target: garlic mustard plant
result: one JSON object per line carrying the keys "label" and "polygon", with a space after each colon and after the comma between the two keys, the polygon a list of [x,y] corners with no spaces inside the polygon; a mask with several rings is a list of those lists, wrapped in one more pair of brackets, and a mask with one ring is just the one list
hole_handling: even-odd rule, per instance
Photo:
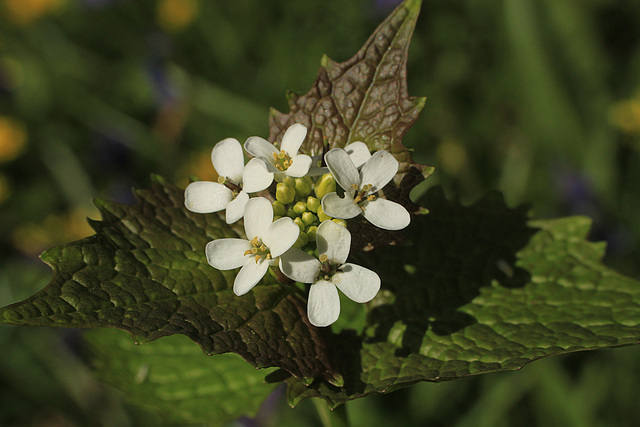
{"label": "garlic mustard plant", "polygon": [[312,161],[311,157],[305,154],[297,154],[307,134],[307,128],[300,123],[296,123],[288,128],[283,137],[280,147],[280,151],[271,143],[260,137],[255,136],[250,138],[245,142],[244,147],[247,152],[253,156],[263,161],[268,171],[273,173],[277,176],[285,175],[292,177],[302,177],[308,174]]}
{"label": "garlic mustard plant", "polygon": [[334,217],[344,219],[351,219],[361,214],[370,222],[377,227],[388,230],[401,230],[410,224],[410,214],[403,206],[395,202],[378,197],[377,192],[390,182],[396,174],[398,169],[398,162],[391,154],[384,150],[377,151],[367,160],[359,171],[349,155],[344,149],[337,148],[329,151],[325,156],[325,161],[335,180],[345,190],[343,199],[335,192],[327,194],[322,200],[322,208],[325,213]]}
{"label": "garlic mustard plant", "polygon": [[[298,123],[288,128],[283,136],[280,152],[274,145],[259,137],[250,137],[244,144],[245,151],[254,156],[245,167],[242,147],[237,140],[230,138],[217,143],[212,153],[212,162],[221,177],[219,182],[194,182],[185,189],[185,204],[191,211],[206,213],[226,209],[226,222],[231,223],[243,217],[246,238],[221,238],[208,243],[205,250],[209,264],[220,270],[240,269],[234,281],[233,291],[239,296],[246,294],[262,279],[270,267],[279,268],[282,273],[280,277],[311,285],[308,291],[308,317],[311,324],[320,327],[329,326],[337,320],[340,312],[338,289],[351,299],[360,303],[371,302],[380,288],[380,278],[374,271],[347,262],[352,240],[347,221],[361,213],[375,226],[389,230],[399,230],[409,225],[410,217],[405,208],[394,202],[380,198],[376,194],[397,174],[398,162],[387,151],[378,151],[372,155],[364,142],[354,142],[341,149],[334,149],[313,161],[310,156],[298,153],[307,135],[306,127]],[[275,177],[278,184],[270,189],[273,202],[261,197],[250,199],[248,193],[264,190],[270,186]],[[345,190],[345,198],[337,196],[337,184]]]}
{"label": "garlic mustard plant", "polygon": [[250,160],[245,167],[243,153],[241,144],[235,138],[228,138],[221,141],[214,146],[211,156],[213,166],[219,176],[218,182],[200,181],[191,183],[185,190],[185,205],[190,211],[198,213],[211,213],[226,209],[226,221],[229,225],[241,219],[244,213],[245,206],[249,199],[248,193],[258,192],[267,188],[273,182],[273,174],[268,172],[261,161],[254,159]]}
{"label": "garlic mustard plant", "polygon": [[340,302],[337,289],[343,292],[347,297],[356,302],[363,303],[371,301],[379,291],[381,282],[379,276],[374,272],[366,268],[350,263],[346,263],[349,254],[351,242],[351,233],[343,226],[339,225],[332,221],[324,221],[317,229],[316,241],[319,258],[316,258],[297,248],[292,248],[281,256],[280,263],[280,269],[287,277],[299,282],[312,284],[309,291],[307,311],[309,320],[314,326],[322,327],[330,325],[338,319],[340,311]]}
{"label": "garlic mustard plant", "polygon": [[244,215],[244,226],[247,239],[231,238],[216,239],[208,243],[205,250],[209,264],[220,270],[228,270],[242,267],[234,281],[234,293],[239,296],[248,292],[264,277],[270,265],[275,265],[278,257],[291,248],[298,238],[300,230],[291,218],[286,217],[273,221],[273,210],[269,201],[261,196],[249,200],[246,204]]}

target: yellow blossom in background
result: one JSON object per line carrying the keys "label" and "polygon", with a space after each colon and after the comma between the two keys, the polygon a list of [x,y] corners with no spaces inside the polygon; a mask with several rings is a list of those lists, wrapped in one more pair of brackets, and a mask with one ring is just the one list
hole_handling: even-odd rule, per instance
{"label": "yellow blossom in background", "polygon": [[4,116],[0,116],[0,163],[11,161],[21,154],[26,145],[27,139],[27,133],[25,128],[19,120]]}
{"label": "yellow blossom in background", "polygon": [[13,23],[20,25],[26,25],[30,24],[48,13],[58,10],[66,4],[66,0],[2,0],[4,12]]}
{"label": "yellow blossom in background", "polygon": [[467,153],[465,147],[460,142],[455,139],[448,138],[442,141],[437,150],[438,164],[443,170],[451,175],[457,175],[465,166],[467,162]]}
{"label": "yellow blossom in background", "polygon": [[612,124],[620,129],[625,133],[630,134],[640,134],[640,99],[636,98],[623,100],[616,103],[611,106],[609,112],[609,117]]}
{"label": "yellow blossom in background", "polygon": [[87,217],[94,218],[99,218],[100,214],[96,208],[91,209],[85,208],[77,208],[63,213],[50,215],[40,222],[34,223],[25,223],[15,229],[12,235],[12,241],[14,246],[23,253],[29,255],[34,256],[51,247],[86,237],[95,234],[93,230],[89,225],[87,221]]}
{"label": "yellow blossom in background", "polygon": [[167,31],[172,32],[180,31],[188,27],[194,20],[198,13],[198,5],[197,0],[159,0],[157,4],[156,14],[158,23],[160,27]]}
{"label": "yellow blossom in background", "polygon": [[195,176],[202,180],[216,182],[219,176],[212,164],[211,154],[211,150],[206,150],[196,154],[189,159],[183,167],[179,168],[175,180],[180,186],[185,187],[189,184],[189,181],[184,178],[190,175]]}

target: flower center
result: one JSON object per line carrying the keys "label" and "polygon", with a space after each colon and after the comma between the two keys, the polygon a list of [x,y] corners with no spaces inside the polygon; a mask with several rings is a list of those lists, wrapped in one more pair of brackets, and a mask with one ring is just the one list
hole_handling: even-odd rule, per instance
{"label": "flower center", "polygon": [[269,248],[259,240],[257,236],[250,242],[252,244],[252,248],[246,251],[245,251],[244,255],[255,255],[255,262],[257,263],[262,257],[268,260],[272,258]]}
{"label": "flower center", "polygon": [[364,184],[358,191],[358,187],[355,183],[352,186],[356,191],[353,204],[357,204],[363,211],[368,201],[372,201],[376,199],[376,194],[371,194],[367,195],[373,186],[370,184]]}
{"label": "flower center", "polygon": [[293,161],[289,155],[283,150],[278,153],[273,153],[274,162],[275,162],[274,166],[280,171],[284,172],[290,167]]}
{"label": "flower center", "polygon": [[241,186],[232,181],[226,177],[222,176],[218,176],[218,183],[222,184],[226,187],[232,191],[234,199],[242,190]]}
{"label": "flower center", "polygon": [[321,263],[319,275],[323,279],[328,281],[338,270],[340,266],[339,264],[330,262],[326,254],[319,255],[319,260]]}

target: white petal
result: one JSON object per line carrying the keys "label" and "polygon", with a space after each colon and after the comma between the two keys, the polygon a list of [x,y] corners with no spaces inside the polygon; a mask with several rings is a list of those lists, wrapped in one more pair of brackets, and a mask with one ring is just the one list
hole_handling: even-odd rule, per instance
{"label": "white petal", "polygon": [[311,157],[301,154],[292,158],[292,163],[285,172],[286,175],[293,177],[301,177],[305,176],[308,172],[311,164]]}
{"label": "white petal", "polygon": [[351,219],[362,213],[361,207],[354,203],[354,199],[345,194],[345,198],[341,198],[335,193],[329,193],[322,198],[322,209],[326,214],[335,218],[346,219]]}
{"label": "white petal", "polygon": [[329,282],[321,280],[311,285],[308,297],[308,306],[307,308],[309,321],[315,326],[320,327],[328,326],[333,323],[338,319],[340,312],[340,301],[336,286]]}
{"label": "white petal", "polygon": [[320,176],[330,172],[328,168],[326,167],[310,167],[307,176],[313,177],[318,176]]}
{"label": "white petal", "polygon": [[374,187],[369,192],[376,192],[382,189],[396,174],[399,166],[398,162],[393,155],[384,150],[380,150],[373,154],[369,160],[364,164],[361,170],[361,181],[362,185],[370,184]]}
{"label": "white petal", "polygon": [[325,253],[330,261],[340,264],[344,264],[348,258],[351,242],[351,234],[345,227],[332,221],[323,221],[317,229],[316,243],[319,256]]}
{"label": "white petal", "polygon": [[252,158],[244,168],[242,181],[243,185],[243,190],[249,193],[253,193],[261,191],[269,187],[273,180],[273,173],[268,172],[267,167],[263,160],[256,158]]}
{"label": "white petal", "polygon": [[234,281],[234,285],[233,289],[235,294],[239,296],[246,294],[249,291],[263,278],[267,271],[270,264],[269,261],[263,258],[256,262],[254,257],[246,257],[248,258],[239,272]]}
{"label": "white petal", "polygon": [[287,217],[283,217],[270,224],[263,233],[258,236],[261,237],[263,243],[268,247],[273,258],[278,257],[291,248],[298,238],[300,233],[300,228],[295,224],[291,218]]}
{"label": "white petal", "polygon": [[291,248],[280,256],[280,269],[284,275],[295,281],[306,283],[313,283],[318,275],[320,268],[320,262],[316,258],[297,248]]}
{"label": "white petal", "polygon": [[219,211],[225,209],[233,197],[232,191],[227,188],[223,185],[216,182],[200,181],[189,184],[185,190],[185,205],[188,210],[198,213],[210,213]]}
{"label": "white petal", "polygon": [[401,205],[395,202],[386,199],[378,198],[367,203],[364,207],[363,216],[370,222],[377,227],[388,230],[399,230],[403,229],[409,225],[411,218],[407,210]]}
{"label": "white petal", "polygon": [[360,177],[357,169],[349,157],[348,153],[345,150],[338,148],[331,150],[325,154],[325,161],[336,181],[345,191],[351,195],[353,195],[356,190],[352,186],[360,187]]}
{"label": "white petal", "polygon": [[348,298],[358,303],[365,303],[371,301],[377,294],[380,288],[381,282],[379,276],[374,272],[368,269],[354,264],[348,263],[343,265],[337,273],[332,277],[331,282],[335,284]]}
{"label": "white petal", "polygon": [[244,218],[244,225],[247,238],[251,241],[256,237],[260,237],[271,224],[273,220],[273,209],[270,202],[266,198],[260,197],[249,199],[245,207]]}
{"label": "white petal", "polygon": [[227,205],[226,212],[226,224],[232,224],[238,221],[244,216],[244,212],[246,205],[249,200],[249,196],[246,191],[242,191]]}
{"label": "white petal", "polygon": [[371,157],[370,151],[368,147],[364,142],[356,141],[344,147],[345,151],[348,153],[350,158],[354,164],[358,169],[364,165]]}
{"label": "white petal", "polygon": [[206,245],[205,252],[208,263],[215,268],[221,270],[228,270],[240,267],[246,262],[245,251],[251,249],[252,245],[249,241],[243,239],[231,238],[223,238],[211,241]]}
{"label": "white petal", "polygon": [[212,150],[211,158],[214,167],[219,176],[230,178],[236,184],[241,182],[242,178],[242,174],[244,167],[244,156],[241,144],[234,138],[227,138],[217,143]]}
{"label": "white petal", "polygon": [[251,155],[262,159],[269,163],[273,163],[273,154],[280,153],[275,146],[261,137],[254,136],[247,139],[244,145],[245,150]]}
{"label": "white petal", "polygon": [[290,157],[294,157],[298,152],[306,136],[307,132],[307,128],[303,125],[299,123],[295,123],[286,130],[284,135],[280,146]]}

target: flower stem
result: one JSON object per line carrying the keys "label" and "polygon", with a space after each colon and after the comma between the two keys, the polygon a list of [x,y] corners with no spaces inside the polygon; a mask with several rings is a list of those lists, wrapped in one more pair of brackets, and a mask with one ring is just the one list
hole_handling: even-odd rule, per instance
{"label": "flower stem", "polygon": [[321,422],[324,427],[349,427],[348,417],[345,403],[332,410],[330,410],[327,404],[321,399],[315,398],[311,399],[314,404]]}

